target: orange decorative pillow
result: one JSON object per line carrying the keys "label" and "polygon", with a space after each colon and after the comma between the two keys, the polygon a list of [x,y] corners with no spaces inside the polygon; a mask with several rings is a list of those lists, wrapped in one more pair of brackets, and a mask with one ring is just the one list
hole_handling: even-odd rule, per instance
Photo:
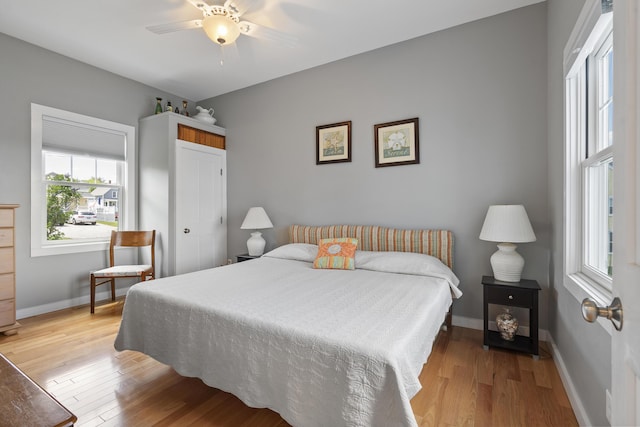
{"label": "orange decorative pillow", "polygon": [[318,245],[318,252],[313,267],[319,269],[340,269],[351,270],[355,269],[355,255],[358,239],[354,238],[330,238],[326,239],[321,239]]}

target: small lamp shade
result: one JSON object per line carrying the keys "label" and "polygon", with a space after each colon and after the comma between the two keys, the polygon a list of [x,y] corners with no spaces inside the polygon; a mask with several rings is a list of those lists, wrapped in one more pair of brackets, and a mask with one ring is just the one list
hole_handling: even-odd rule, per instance
{"label": "small lamp shade", "polygon": [[525,209],[523,205],[491,205],[488,210],[479,238],[486,241],[499,242],[497,251],[491,256],[491,264],[495,279],[508,282],[519,282],[524,265],[524,258],[517,252],[515,243],[534,242],[536,238]]}
{"label": "small lamp shade", "polygon": [[[265,211],[262,207],[251,207],[248,212],[241,226],[241,229],[254,229],[252,230],[273,228],[273,225]],[[263,254],[266,243],[260,231],[254,231],[251,235],[247,242],[248,253],[252,256],[260,256]]]}

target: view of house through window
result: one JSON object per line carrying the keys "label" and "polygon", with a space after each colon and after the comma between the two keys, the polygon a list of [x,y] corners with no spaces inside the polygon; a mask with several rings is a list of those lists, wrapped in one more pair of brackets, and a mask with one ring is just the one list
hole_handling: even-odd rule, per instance
{"label": "view of house through window", "polygon": [[46,241],[65,240],[91,241],[109,239],[111,231],[118,228],[119,213],[120,175],[121,161],[43,150],[43,167],[47,214]]}

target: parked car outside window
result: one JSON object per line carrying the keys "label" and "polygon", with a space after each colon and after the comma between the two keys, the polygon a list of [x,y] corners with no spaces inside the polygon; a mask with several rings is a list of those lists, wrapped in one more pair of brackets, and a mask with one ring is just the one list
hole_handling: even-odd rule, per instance
{"label": "parked car outside window", "polygon": [[72,215],[69,218],[68,222],[72,224],[87,224],[96,225],[97,217],[95,213],[88,211],[72,211]]}

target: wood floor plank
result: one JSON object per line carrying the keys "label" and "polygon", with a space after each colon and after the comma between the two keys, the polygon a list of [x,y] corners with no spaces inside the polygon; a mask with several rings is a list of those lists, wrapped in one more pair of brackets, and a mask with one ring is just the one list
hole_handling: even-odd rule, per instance
{"label": "wood floor plank", "polygon": [[492,386],[493,384],[494,360],[494,352],[482,350],[476,352],[476,370],[478,377],[478,382],[485,385]]}
{"label": "wood floor plank", "polygon": [[474,372],[476,366],[457,366],[450,381],[441,403],[442,407],[442,413],[441,422],[447,425],[466,426],[473,426],[473,422],[476,410],[477,394],[477,377]]}
{"label": "wood floor plank", "polygon": [[478,383],[476,410],[474,420],[474,425],[477,427],[490,427],[492,423],[493,402],[492,395],[493,386],[482,383]]}
{"label": "wood floor plank", "polygon": [[449,384],[449,379],[439,376],[430,378],[429,384],[429,388],[423,388],[412,400],[412,405],[414,412],[420,419],[419,427],[430,427],[442,425],[443,407],[442,403]]}
{"label": "wood floor plank", "polygon": [[[78,427],[152,426],[285,427],[290,426],[278,414],[268,409],[249,408],[234,396],[206,385],[199,379],[182,377],[169,367],[141,353],[130,351],[116,352],[112,345],[120,323],[123,303],[121,299],[113,303],[101,304],[92,316],[87,306],[73,308],[20,320],[22,326],[17,335],[0,337],[0,351],[78,416]],[[540,360],[534,361],[531,356],[492,349],[482,350],[482,331],[453,327],[437,336],[431,354],[420,375],[421,389],[411,401],[418,424],[422,427],[435,426],[577,426],[577,422],[550,354],[542,342]]]}

